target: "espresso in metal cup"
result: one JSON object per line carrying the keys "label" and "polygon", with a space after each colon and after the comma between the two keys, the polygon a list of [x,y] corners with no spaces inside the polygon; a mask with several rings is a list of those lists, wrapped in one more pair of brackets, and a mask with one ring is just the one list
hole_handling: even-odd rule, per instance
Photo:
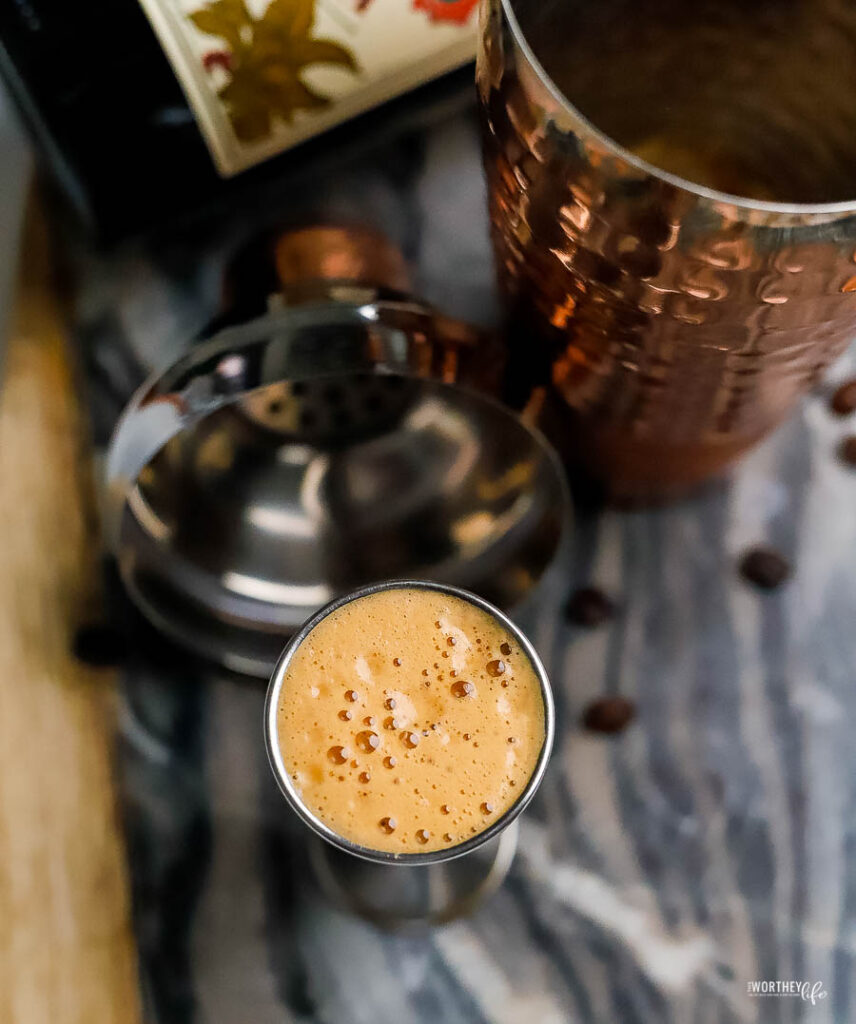
{"label": "espresso in metal cup", "polygon": [[[340,598],[314,615],[287,645],[271,677],[265,708],[264,733],[270,765],[283,796],[300,819],[323,843],[313,855],[319,881],[337,900],[377,920],[444,920],[467,910],[502,881],[516,845],[515,820],[531,801],[545,773],[555,730],[555,708],[546,671],[531,643],[510,619],[485,600],[460,589],[427,582],[406,580],[376,584]],[[416,875],[400,872],[402,866],[416,870]],[[394,818],[382,817],[392,804]],[[373,874],[360,861],[376,865]]]}

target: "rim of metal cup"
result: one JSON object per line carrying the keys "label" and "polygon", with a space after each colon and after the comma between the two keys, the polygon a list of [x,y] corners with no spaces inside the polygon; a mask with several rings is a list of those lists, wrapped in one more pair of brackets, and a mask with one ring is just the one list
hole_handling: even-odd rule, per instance
{"label": "rim of metal cup", "polygon": [[[553,743],[555,730],[555,709],[549,678],[541,660],[528,638],[505,614],[489,602],[475,594],[454,586],[422,580],[396,580],[375,583],[358,589],[331,602],[310,618],[287,644],[272,674],[266,696],[264,715],[265,744],[270,765],[280,790],[293,810],[307,827],[332,845],[359,858],[377,863],[407,866],[426,866],[462,857],[499,835],[528,805],[543,780]],[[453,596],[477,607],[497,620],[514,638],[529,659],[539,681],[544,710],[545,736],[535,767],[521,794],[503,815],[482,832],[463,842],[439,851],[398,854],[362,846],[344,838],[308,809],[294,787],[283,762],[277,732],[277,712],[280,694],[288,666],[299,647],[321,621],[341,607],[373,594],[397,589],[420,589]]]}
{"label": "rim of metal cup", "polygon": [[576,119],[608,150],[623,160],[654,177],[665,181],[686,191],[716,203],[724,203],[747,210],[781,214],[818,215],[856,212],[856,196],[852,199],[833,202],[808,204],[755,200],[713,189],[659,168],[636,155],[622,146],[601,130],[575,106],[553,80],[538,59],[521,26],[514,10],[514,0],[499,0],[505,17],[517,44],[528,62],[552,97]]}

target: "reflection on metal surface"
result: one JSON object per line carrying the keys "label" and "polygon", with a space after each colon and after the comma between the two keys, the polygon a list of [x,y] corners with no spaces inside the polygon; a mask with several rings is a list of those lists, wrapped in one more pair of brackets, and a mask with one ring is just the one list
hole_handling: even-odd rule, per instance
{"label": "reflection on metal surface", "polygon": [[619,2],[527,4],[513,0],[487,0],[478,66],[493,233],[499,272],[515,321],[512,376],[521,406],[533,387],[548,386],[551,434],[622,493],[656,493],[693,483],[720,469],[776,426],[856,332],[856,294],[852,290],[856,221],[856,81],[848,71],[856,62],[856,9],[837,0],[749,5],[728,0],[690,5],[674,0],[652,5]]}
{"label": "reflection on metal surface", "polygon": [[276,582],[234,572],[226,572],[222,578],[222,585],[226,590],[252,599],[292,608],[304,609],[304,613],[331,599],[333,594],[329,587],[322,584],[295,585]]}
{"label": "reflection on metal surface", "polygon": [[[221,335],[195,349],[135,399],[122,422],[110,456],[115,537],[121,572],[132,597],[156,625],[188,646],[241,671],[267,676],[286,639],[316,607],[331,598],[372,581],[416,576],[466,587],[507,608],[522,600],[550,564],[560,544],[569,509],[559,462],[545,441],[493,398],[473,392],[465,358],[456,361],[468,390],[438,380],[449,366],[443,349],[472,345],[476,336],[459,327],[447,337],[444,324],[418,306],[378,302],[369,321],[359,307],[331,304],[287,311]],[[169,419],[166,431],[152,434],[147,410],[170,395],[183,416]],[[220,386],[216,368],[236,364],[241,355],[242,389]]]}

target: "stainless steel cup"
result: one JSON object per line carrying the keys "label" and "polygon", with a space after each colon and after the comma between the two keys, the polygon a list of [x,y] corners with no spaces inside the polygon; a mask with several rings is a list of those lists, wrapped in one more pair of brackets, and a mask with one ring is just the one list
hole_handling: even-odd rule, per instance
{"label": "stainless steel cup", "polygon": [[[406,580],[373,584],[338,599],[319,611],[299,630],[284,650],[270,680],[265,707],[265,742],[270,764],[279,787],[290,807],[323,844],[314,846],[312,861],[318,880],[327,893],[348,908],[385,925],[445,921],[466,912],[497,888],[510,866],[517,840],[516,819],[534,797],[546,770],[555,732],[555,709],[547,672],[529,640],[505,614],[482,598],[459,588],[423,581]],[[381,591],[416,588],[448,594],[474,605],[498,621],[514,638],[528,658],[540,683],[545,723],[545,738],[533,773],[514,804],[483,832],[451,847],[428,853],[397,854],[360,846],[338,834],[306,806],[283,763],[277,727],[278,704],[288,667],[297,650],[319,623],[331,613],[356,600]],[[413,871],[401,872],[403,866]]]}
{"label": "stainless steel cup", "polygon": [[485,154],[498,273],[517,326],[511,341],[516,379],[549,390],[554,420],[550,436],[621,494],[655,496],[684,488],[717,472],[775,428],[856,333],[856,5],[836,0],[758,2],[658,0],[647,5],[619,0],[483,0],[478,80],[484,115]]}
{"label": "stainless steel cup", "polygon": [[238,671],[267,679],[287,638],[318,608],[337,596],[378,579],[419,576],[476,590],[505,608],[516,607],[532,593],[568,537],[569,504],[561,465],[542,435],[494,398],[504,353],[496,340],[400,293],[407,283],[400,254],[373,233],[318,227],[284,235],[275,249],[281,291],[271,301],[269,314],[220,332],[196,346],[138,390],[123,414],[107,456],[108,527],[122,578],[133,600],[158,629],[200,654]]}

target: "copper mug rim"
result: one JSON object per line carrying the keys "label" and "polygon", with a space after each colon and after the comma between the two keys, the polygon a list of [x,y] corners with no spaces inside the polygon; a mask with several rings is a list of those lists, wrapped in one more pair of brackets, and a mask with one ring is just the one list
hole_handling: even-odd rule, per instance
{"label": "copper mug rim", "polygon": [[[531,801],[545,774],[555,735],[555,707],[548,675],[530,640],[509,617],[485,599],[459,587],[423,580],[395,580],[374,583],[337,598],[315,613],[291,639],[283,651],[270,679],[265,702],[264,717],[265,744],[270,766],[280,790],[293,811],[311,831],[335,847],[358,858],[378,863],[414,867],[441,863],[465,856],[501,834],[520,814]],[[331,828],[308,808],[297,791],[284,764],[278,739],[277,716],[279,697],[288,667],[297,649],[323,619],[345,605],[372,594],[396,589],[413,589],[428,590],[456,597],[481,609],[499,622],[514,638],[528,658],[538,678],[544,709],[545,736],[534,769],[517,799],[498,819],[482,832],[449,848],[430,852],[401,854],[369,848],[348,840]]]}
{"label": "copper mug rim", "polygon": [[607,150],[619,159],[653,177],[717,205],[723,205],[744,211],[764,214],[795,215],[801,222],[804,218],[856,214],[856,198],[826,203],[791,203],[752,199],[710,188],[657,167],[625,148],[596,126],[565,94],[553,80],[540,61],[525,34],[514,10],[515,0],[498,0],[517,45],[551,98]]}

